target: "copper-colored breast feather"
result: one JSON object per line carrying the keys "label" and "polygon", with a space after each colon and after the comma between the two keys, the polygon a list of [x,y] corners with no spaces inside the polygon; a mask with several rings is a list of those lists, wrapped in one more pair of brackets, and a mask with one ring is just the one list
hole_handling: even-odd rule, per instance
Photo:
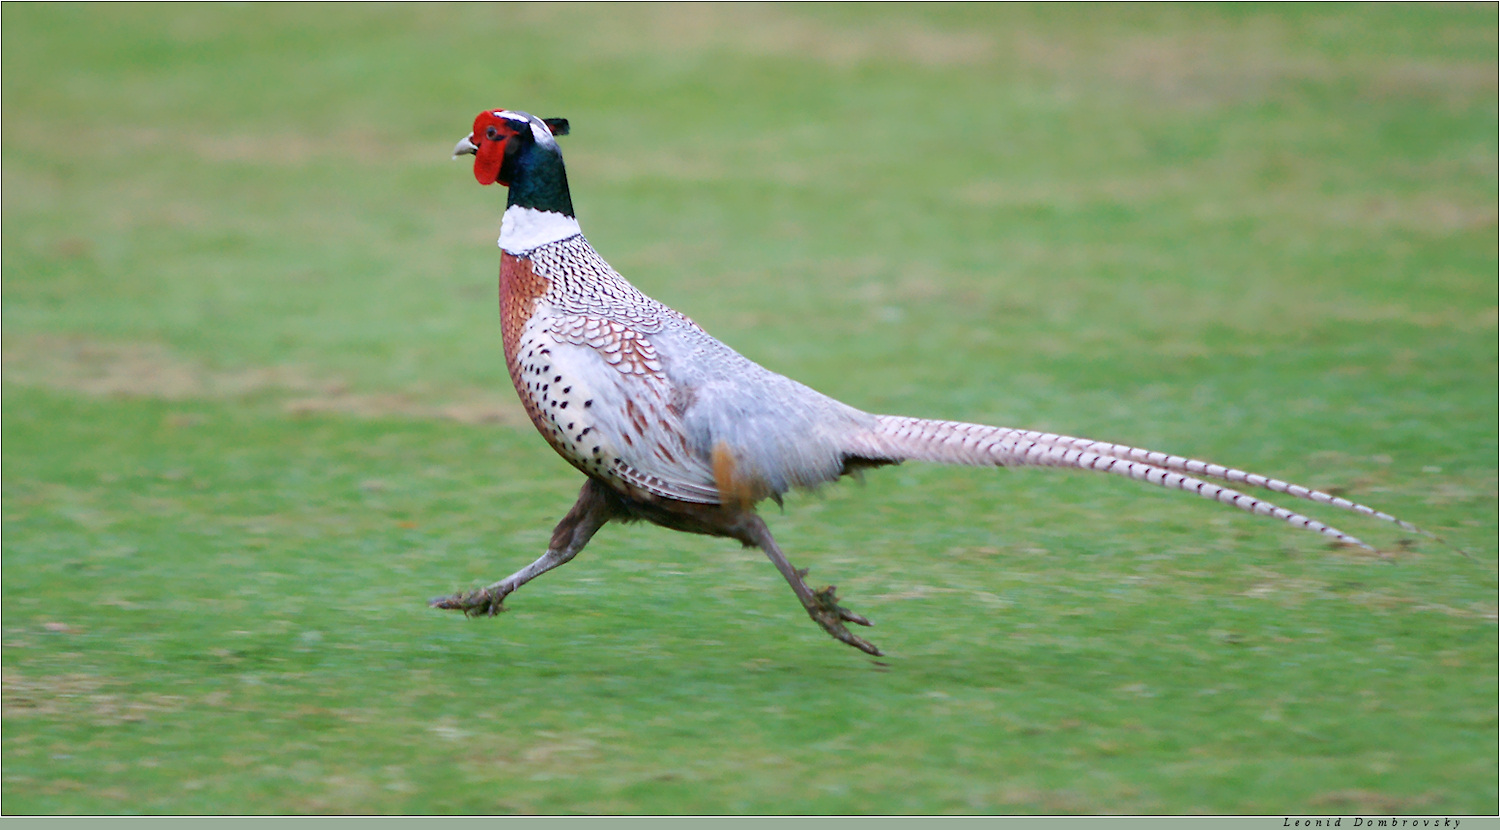
{"label": "copper-colored breast feather", "polygon": [[534,312],[536,300],[543,296],[550,287],[550,281],[535,273],[530,259],[516,256],[508,252],[502,252],[499,280],[499,308],[501,320],[503,345],[508,363],[514,380],[516,373],[518,341],[523,328]]}
{"label": "copper-colored breast feather", "polygon": [[521,402],[529,417],[548,440],[555,443],[543,421],[536,402],[526,391],[519,351],[522,331],[534,313],[537,302],[549,289],[551,282],[536,273],[529,258],[517,257],[508,252],[502,252],[499,280],[499,309],[501,321],[502,343],[508,370]]}

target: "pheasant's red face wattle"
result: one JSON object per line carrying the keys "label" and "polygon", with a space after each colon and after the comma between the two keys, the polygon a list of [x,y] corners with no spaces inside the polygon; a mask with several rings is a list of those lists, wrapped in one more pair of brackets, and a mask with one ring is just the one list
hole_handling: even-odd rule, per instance
{"label": "pheasant's red face wattle", "polygon": [[469,140],[475,147],[474,175],[479,184],[486,185],[498,183],[508,187],[510,182],[501,178],[508,141],[518,133],[515,127],[497,111],[484,111],[476,117]]}
{"label": "pheasant's red face wattle", "polygon": [[560,118],[534,119],[525,113],[497,109],[482,111],[474,120],[472,132],[456,146],[454,155],[475,154],[474,176],[481,185],[498,184],[509,187],[514,174],[517,161],[535,141],[551,144],[550,135],[565,135],[568,131],[568,120]]}

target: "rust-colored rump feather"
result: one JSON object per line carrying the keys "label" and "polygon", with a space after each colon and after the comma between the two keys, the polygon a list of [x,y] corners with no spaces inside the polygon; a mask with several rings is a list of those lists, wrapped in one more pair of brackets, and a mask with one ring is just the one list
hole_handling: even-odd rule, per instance
{"label": "rust-colored rump feather", "polygon": [[714,447],[711,457],[715,483],[721,499],[724,504],[739,508],[747,508],[757,500],[757,488],[753,482],[739,475],[738,466],[727,444],[721,441]]}

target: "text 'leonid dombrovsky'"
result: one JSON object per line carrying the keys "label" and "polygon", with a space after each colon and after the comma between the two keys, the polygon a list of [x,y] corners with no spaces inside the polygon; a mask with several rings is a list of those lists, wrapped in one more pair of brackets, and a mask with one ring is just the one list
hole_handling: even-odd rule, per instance
{"label": "text 'leonid dombrovsky'", "polygon": [[[1353,817],[1349,826],[1355,828],[1458,828],[1461,820],[1454,818],[1377,818]],[[1342,816],[1334,818],[1284,818],[1284,827],[1342,827]]]}

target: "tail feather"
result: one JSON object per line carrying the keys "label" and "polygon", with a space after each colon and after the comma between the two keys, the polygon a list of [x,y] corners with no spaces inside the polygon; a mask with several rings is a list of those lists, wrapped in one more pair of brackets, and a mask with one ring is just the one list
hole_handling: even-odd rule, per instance
{"label": "tail feather", "polygon": [[1020,434],[1029,440],[1081,449],[1103,455],[1142,462],[1163,468],[1265,489],[1348,510],[1368,517],[1395,524],[1406,530],[1436,539],[1437,537],[1417,526],[1389,514],[1341,497],[1259,474],[1226,467],[1210,462],[1119,444],[1038,432],[1027,431]]}
{"label": "tail feather", "polygon": [[1337,507],[1395,524],[1407,530],[1435,538],[1432,534],[1386,513],[1340,497],[1273,478],[1212,463],[1124,445],[1034,431],[895,416],[878,416],[876,428],[863,436],[853,447],[861,456],[885,460],[920,460],[971,465],[1067,467],[1118,474],[1171,489],[1188,491],[1257,514],[1270,516],[1349,544],[1373,550],[1368,544],[1329,525],[1205,479],[1212,479],[1262,488]]}

